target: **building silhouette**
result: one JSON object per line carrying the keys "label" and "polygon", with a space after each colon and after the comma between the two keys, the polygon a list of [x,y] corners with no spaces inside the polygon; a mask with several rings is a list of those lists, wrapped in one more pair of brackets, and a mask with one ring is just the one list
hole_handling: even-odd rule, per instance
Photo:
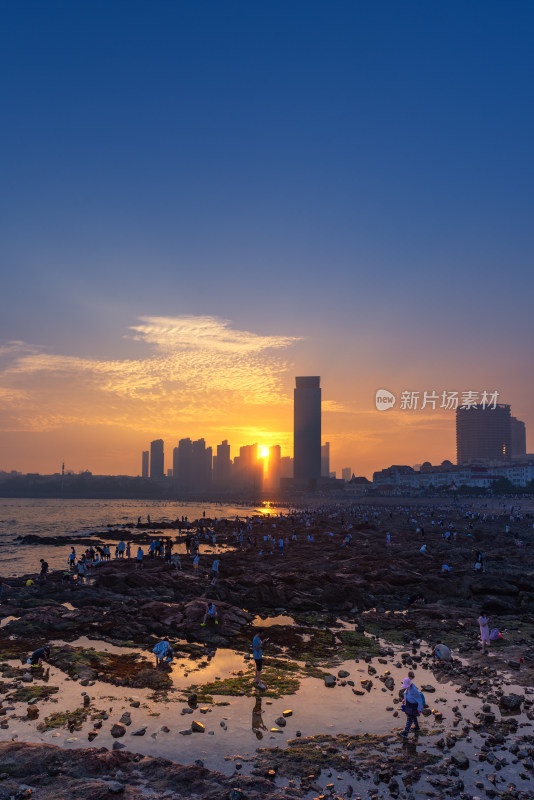
{"label": "building silhouette", "polygon": [[263,487],[263,460],[258,459],[258,446],[256,442],[252,445],[241,446],[239,454],[234,460],[233,469],[233,484],[235,488],[246,491],[261,491]]}
{"label": "building silhouette", "polygon": [[525,423],[515,417],[511,417],[511,457],[516,459],[526,455],[526,428]]}
{"label": "building silhouette", "polygon": [[173,472],[174,480],[179,489],[186,492],[192,490],[193,480],[193,444],[190,438],[180,439],[178,447],[173,450]]}
{"label": "building silhouette", "polygon": [[330,442],[325,442],[321,447],[321,477],[330,478]]}
{"label": "building silhouette", "polygon": [[150,479],[164,479],[164,443],[162,439],[151,441],[150,450]]}
{"label": "building silhouette", "polygon": [[352,471],[351,467],[347,467],[342,469],[342,478],[345,482],[349,482],[352,478]]}
{"label": "building silhouette", "polygon": [[296,377],[296,386],[294,390],[294,478],[297,484],[304,484],[312,489],[321,477],[321,399],[320,376],[307,376],[305,377]]}
{"label": "building silhouette", "polygon": [[511,424],[510,405],[502,404],[497,404],[495,408],[479,404],[468,408],[457,408],[456,415],[457,465],[463,465],[474,463],[501,462],[511,461]]}
{"label": "building silhouette", "polygon": [[212,476],[212,447],[206,448],[205,440],[202,438],[192,442],[192,491],[198,493],[207,491],[211,488]]}
{"label": "building silhouette", "polygon": [[230,446],[227,440],[223,440],[221,444],[217,445],[216,455],[213,458],[213,468],[212,475],[213,487],[222,490],[230,488],[231,480],[231,471],[232,465],[230,455]]}
{"label": "building silhouette", "polygon": [[149,451],[142,451],[142,468],[141,472],[142,478],[149,478]]}
{"label": "building silhouette", "polygon": [[284,456],[280,458],[280,477],[286,479],[292,479],[294,472],[294,459],[289,456]]}
{"label": "building silhouette", "polygon": [[267,466],[266,475],[264,472],[264,489],[271,491],[276,492],[280,489],[281,466],[281,449],[280,445],[271,445],[269,448],[269,453],[267,461]]}

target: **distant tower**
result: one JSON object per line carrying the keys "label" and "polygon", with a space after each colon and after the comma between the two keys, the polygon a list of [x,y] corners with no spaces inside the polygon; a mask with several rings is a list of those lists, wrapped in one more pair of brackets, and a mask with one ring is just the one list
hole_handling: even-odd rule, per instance
{"label": "distant tower", "polygon": [[458,408],[456,412],[457,464],[462,465],[471,463],[502,462],[511,461],[511,426],[510,405],[497,404],[495,408],[479,404],[469,408]]}
{"label": "distant tower", "polygon": [[267,482],[267,487],[263,487],[271,491],[277,492],[280,488],[281,466],[281,445],[270,445],[269,448]]}
{"label": "distant tower", "polygon": [[515,417],[511,417],[511,454],[512,458],[519,458],[526,455],[526,428],[525,423]]}
{"label": "distant tower", "polygon": [[142,478],[149,478],[149,450],[145,451],[142,451]]}
{"label": "distant tower", "polygon": [[217,445],[217,449],[216,454],[213,459],[213,484],[215,488],[224,490],[230,488],[231,472],[230,445],[227,440],[223,440],[221,444]]}
{"label": "distant tower", "polygon": [[294,391],[294,477],[296,481],[309,484],[318,480],[321,475],[321,399],[320,376],[308,376],[306,377],[296,377],[296,387]]}
{"label": "distant tower", "polygon": [[173,476],[174,480],[178,485],[179,489],[183,491],[191,491],[193,487],[193,444],[190,438],[180,439],[178,448],[173,451]]}
{"label": "distant tower", "polygon": [[150,479],[164,479],[164,443],[162,439],[151,441],[150,450]]}
{"label": "distant tower", "polygon": [[202,438],[192,442],[192,490],[197,493],[206,491],[211,488],[212,474],[212,447],[206,448],[205,440]]}
{"label": "distant tower", "polygon": [[327,442],[321,446],[321,477],[326,477],[327,479],[330,475],[330,442]]}

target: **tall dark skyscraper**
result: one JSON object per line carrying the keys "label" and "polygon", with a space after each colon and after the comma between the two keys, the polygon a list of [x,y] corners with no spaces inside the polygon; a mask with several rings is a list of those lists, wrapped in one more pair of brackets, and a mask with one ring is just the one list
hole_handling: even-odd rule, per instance
{"label": "tall dark skyscraper", "polygon": [[149,478],[149,450],[145,451],[142,451],[142,478]]}
{"label": "tall dark skyscraper", "polygon": [[205,440],[202,438],[192,442],[192,465],[193,487],[193,492],[202,492],[211,489],[212,473],[212,447],[206,448]]}
{"label": "tall dark skyscraper", "polygon": [[325,442],[321,447],[321,476],[324,477],[329,478],[330,474],[330,442]]}
{"label": "tall dark skyscraper", "polygon": [[173,476],[175,483],[177,483],[180,489],[184,491],[190,491],[193,487],[193,444],[191,438],[185,438],[180,440],[176,455],[176,462],[174,465],[174,452],[173,455]]}
{"label": "tall dark skyscraper", "polygon": [[456,414],[457,458],[458,465],[473,463],[482,463],[495,461],[506,462],[511,460],[511,424],[510,405],[498,404],[495,408],[479,405],[469,408],[458,408]]}
{"label": "tall dark skyscraper", "polygon": [[164,443],[162,439],[151,441],[150,450],[150,479],[164,479]]}
{"label": "tall dark skyscraper", "polygon": [[519,458],[522,456],[526,455],[526,428],[525,423],[515,417],[511,417],[511,452],[512,458]]}
{"label": "tall dark skyscraper", "polygon": [[296,377],[296,387],[294,391],[294,478],[296,482],[309,484],[321,478],[321,399],[320,376],[308,376],[306,377]]}
{"label": "tall dark skyscraper", "polygon": [[226,439],[221,444],[217,445],[217,450],[216,454],[213,458],[213,463],[212,478],[214,487],[218,489],[226,489],[230,487],[231,473],[230,445]]}

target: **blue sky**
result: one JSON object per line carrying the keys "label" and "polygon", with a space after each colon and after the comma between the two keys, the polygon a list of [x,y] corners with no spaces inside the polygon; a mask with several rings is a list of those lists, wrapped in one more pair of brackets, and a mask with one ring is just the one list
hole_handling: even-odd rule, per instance
{"label": "blue sky", "polygon": [[[270,2],[60,2],[3,4],[0,8],[1,129],[0,263],[3,275],[1,341],[21,341],[55,355],[102,360],[143,358],[150,346],[127,335],[142,317],[214,317],[229,321],[235,330],[296,339],[277,368],[282,393],[290,393],[294,374],[322,374],[327,397],[357,413],[325,424],[347,464],[383,467],[385,433],[372,423],[379,459],[348,441],[356,441],[376,383],[400,388],[472,388],[499,388],[521,418],[531,415],[533,184],[533,6],[528,3],[403,2]],[[8,467],[16,446],[16,426],[7,407],[9,447],[0,452],[0,468]],[[439,420],[432,455],[452,456]],[[399,461],[407,440],[401,434],[389,461]],[[158,435],[157,420],[139,436]]]}

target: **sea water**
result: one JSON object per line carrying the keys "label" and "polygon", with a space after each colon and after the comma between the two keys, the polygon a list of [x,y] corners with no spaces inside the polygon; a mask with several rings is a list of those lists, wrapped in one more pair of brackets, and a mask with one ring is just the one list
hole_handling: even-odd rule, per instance
{"label": "sea water", "polygon": [[7,578],[40,571],[40,557],[48,561],[51,570],[66,567],[71,545],[59,546],[21,545],[17,538],[31,534],[44,537],[59,536],[83,537],[107,531],[107,526],[136,524],[139,516],[145,524],[149,514],[153,523],[173,521],[184,516],[190,521],[203,518],[233,518],[237,515],[242,518],[256,514],[277,514],[280,510],[286,513],[286,508],[271,507],[268,503],[261,506],[238,505],[234,504],[147,500],[58,499],[2,498],[0,502],[0,576]]}

